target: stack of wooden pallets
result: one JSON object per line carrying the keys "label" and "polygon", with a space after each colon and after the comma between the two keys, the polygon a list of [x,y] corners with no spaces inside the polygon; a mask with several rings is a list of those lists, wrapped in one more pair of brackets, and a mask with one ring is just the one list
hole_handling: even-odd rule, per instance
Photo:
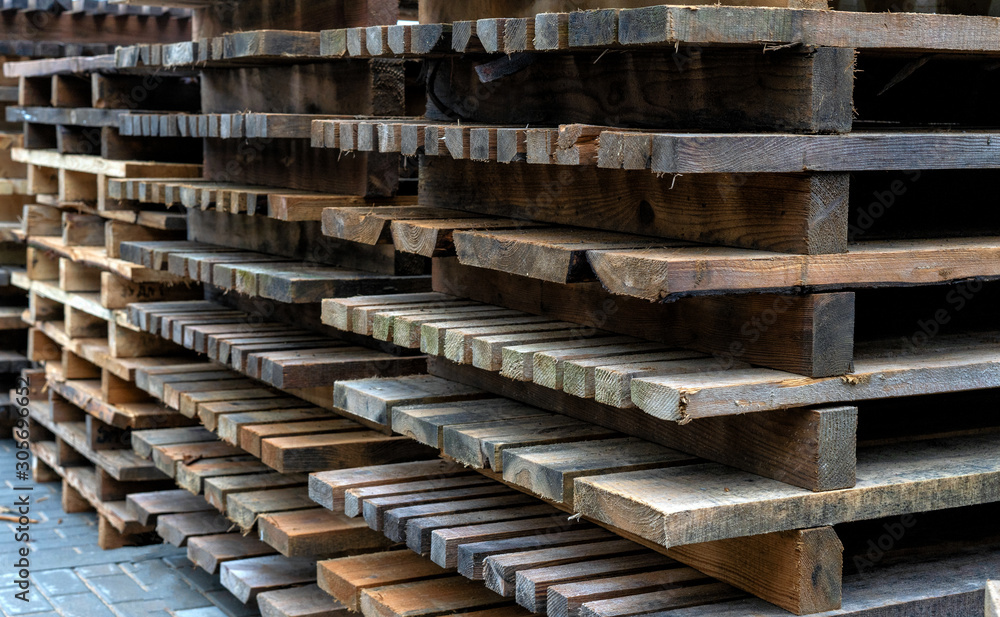
{"label": "stack of wooden pallets", "polygon": [[[21,319],[27,303],[21,290],[11,286],[11,269],[23,268],[25,263],[25,250],[18,233],[20,226],[18,221],[24,204],[30,201],[27,189],[26,170],[24,166],[11,160],[11,149],[21,145],[22,139],[18,125],[11,123],[1,123],[3,128],[0,134],[0,208],[2,212],[0,223],[0,282],[2,293],[0,301],[0,339],[2,343],[2,359],[0,365],[0,424],[10,426],[14,420],[8,392],[16,386],[15,381],[20,372],[30,366],[25,354],[26,348],[26,325]],[[0,78],[0,106],[16,105],[18,91],[16,79]]]}
{"label": "stack of wooden pallets", "polygon": [[1000,424],[993,417],[1000,380],[998,252],[1000,221],[987,205],[990,171],[1000,167],[991,101],[1000,23],[974,5],[911,6],[912,13],[846,2],[676,6],[645,2],[300,2],[294,10],[266,0],[229,4],[184,0],[195,16],[189,33],[172,8],[123,7],[118,18],[143,22],[113,54],[7,63],[4,74],[20,81],[6,120],[24,124],[8,151],[27,177],[8,225],[28,253],[10,281],[27,292],[28,359],[45,364],[33,373],[32,434],[39,478],[63,477],[69,506],[97,508],[105,547],[162,538],[179,546],[238,597],[269,615],[548,615],[566,617],[828,614],[981,614],[995,599],[1000,550],[993,527],[1000,508]]}
{"label": "stack of wooden pallets", "polygon": [[[28,227],[36,236],[43,217],[35,196],[50,193],[42,185],[55,182],[53,169],[50,175],[40,168],[26,165],[14,151],[24,147],[40,148],[79,139],[80,127],[58,127],[46,119],[35,120],[27,107],[44,106],[44,111],[72,113],[72,107],[90,107],[82,101],[82,89],[76,77],[64,78],[53,76],[20,85],[16,70],[0,79],[0,108],[5,114],[0,120],[0,255],[0,336],[3,351],[0,357],[0,381],[4,425],[10,421],[7,391],[15,387],[15,377],[30,364],[25,355],[28,345],[27,329],[22,317],[29,300],[12,282],[28,265],[25,243]],[[89,0],[85,2],[53,1],[5,1],[0,8],[0,67],[31,59],[42,64],[57,62],[89,62],[92,56],[113,53],[117,45],[148,41],[182,40],[190,37],[190,10],[150,7],[130,7]],[[101,142],[92,140],[90,152],[96,152]],[[60,235],[56,214],[54,234]],[[31,223],[22,223],[22,216],[32,219]]]}
{"label": "stack of wooden pallets", "polygon": [[[96,66],[119,44],[147,40],[180,40],[190,36],[190,11],[173,9],[127,9],[102,2],[72,6],[54,3],[4,7],[5,67],[5,118],[4,181],[8,186],[2,223],[7,291],[4,295],[12,315],[11,328],[22,328],[21,342],[5,339],[5,350],[24,352],[28,360],[45,363],[44,369],[25,370],[22,374],[29,383],[31,434],[37,463],[36,480],[63,480],[63,506],[68,512],[94,508],[99,514],[99,544],[105,548],[155,540],[154,527],[138,520],[128,509],[124,496],[136,491],[173,486],[166,476],[130,451],[127,436],[133,428],[189,423],[156,404],[126,396],[116,384],[131,381],[135,369],[125,353],[109,355],[108,339],[113,337],[114,312],[144,288],[157,293],[163,284],[178,283],[158,274],[151,276],[115,257],[104,244],[136,225],[108,221],[94,213],[93,199],[105,175],[128,166],[120,154],[101,147],[118,142],[116,132],[102,129],[96,118],[116,106],[106,99],[91,101],[91,77],[77,74],[67,67]],[[19,74],[24,62],[41,68],[39,76]],[[112,87],[96,79],[93,88],[110,96]],[[120,84],[116,93],[126,92],[133,87]],[[198,173],[199,165],[188,165],[189,173]],[[23,388],[12,399],[23,402]]]}

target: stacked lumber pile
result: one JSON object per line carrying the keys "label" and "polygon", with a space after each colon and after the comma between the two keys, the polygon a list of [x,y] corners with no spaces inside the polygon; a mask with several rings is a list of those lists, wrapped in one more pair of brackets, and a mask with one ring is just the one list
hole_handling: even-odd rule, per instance
{"label": "stacked lumber pile", "polygon": [[974,4],[913,5],[915,13],[867,12],[891,7],[799,2],[770,6],[668,6],[650,2],[396,2],[218,3],[184,0],[194,28],[171,39],[183,13],[137,3],[116,15],[159,23],[108,54],[7,63],[3,74],[18,81],[9,163],[25,177],[7,225],[23,256],[10,284],[26,292],[27,358],[45,365],[32,373],[31,427],[37,479],[63,478],[68,507],[98,510],[104,547],[163,539],[178,546],[241,600],[269,615],[550,615],[560,617],[833,614],[979,614],[996,599],[1000,465],[995,407],[1000,378],[997,250],[1000,218],[982,204],[998,154],[990,111],[1000,23]]}
{"label": "stacked lumber pile", "polygon": [[[69,151],[66,142],[81,143],[82,126],[58,126],[49,119],[37,119],[30,113],[34,106],[43,106],[42,113],[72,112],[72,107],[91,107],[83,101],[83,87],[76,75],[65,78],[54,75],[26,82],[19,78],[15,64],[31,58],[38,64],[93,62],[95,56],[113,54],[116,45],[148,40],[173,41],[190,38],[190,10],[158,7],[131,7],[100,1],[4,1],[0,7],[0,67],[9,66],[10,72],[0,77],[0,179],[0,349],[0,404],[2,423],[8,426],[14,419],[7,392],[17,387],[15,381],[21,370],[29,367],[27,327],[21,316],[28,306],[28,296],[11,282],[29,266],[25,242],[30,228],[32,235],[53,235],[39,232],[37,225],[52,225],[38,209],[39,197],[56,192],[45,188],[46,183],[53,187],[55,170],[26,165],[20,153],[23,148],[55,148],[58,139],[61,151]],[[94,153],[101,142],[91,139],[89,153]],[[55,216],[54,236],[61,233]]]}
{"label": "stacked lumber pile", "polygon": [[[10,427],[14,421],[13,408],[8,392],[16,387],[16,379],[22,370],[29,368],[30,364],[26,357],[27,328],[21,316],[27,306],[26,298],[21,290],[11,285],[12,272],[25,268],[26,258],[23,238],[18,235],[20,228],[19,219],[24,205],[30,201],[27,189],[26,167],[12,159],[12,149],[21,145],[22,139],[18,125],[0,122],[0,350],[0,425]],[[0,77],[0,108],[16,105],[18,90],[16,79]],[[0,55],[0,66],[9,58]]]}
{"label": "stacked lumber pile", "polygon": [[[125,165],[119,152],[102,152],[102,142],[115,143],[116,134],[102,130],[96,118],[114,103],[91,99],[91,75],[73,73],[76,66],[101,66],[119,44],[150,40],[182,40],[190,37],[190,11],[182,9],[141,8],[91,2],[6,2],[3,7],[4,101],[3,197],[4,283],[4,299],[13,317],[9,328],[21,330],[19,344],[4,338],[5,348],[25,353],[24,366],[30,361],[44,363],[46,368],[22,371],[22,379],[30,384],[26,398],[20,384],[9,384],[14,400],[30,400],[30,428],[36,460],[36,480],[62,480],[65,511],[97,510],[100,545],[105,548],[155,541],[154,527],[139,522],[126,508],[125,496],[135,491],[171,486],[164,475],[129,450],[127,435],[135,427],[172,425],[178,419],[157,405],[116,394],[116,383],[130,380],[135,370],[122,355],[109,356],[108,339],[113,336],[114,310],[122,308],[135,289],[168,280],[161,276],[148,277],[105,250],[105,231],[111,239],[125,228],[95,214],[93,199],[108,170]],[[38,74],[19,72],[28,58]],[[95,80],[94,90],[107,89]]]}

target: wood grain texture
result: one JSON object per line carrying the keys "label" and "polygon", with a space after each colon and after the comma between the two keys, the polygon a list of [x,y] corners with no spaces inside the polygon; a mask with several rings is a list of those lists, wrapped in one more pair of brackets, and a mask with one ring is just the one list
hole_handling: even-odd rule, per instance
{"label": "wood grain texture", "polygon": [[[503,166],[437,157],[423,157],[420,169],[420,205],[471,211],[478,213],[693,241],[795,253],[840,253],[847,248],[848,179],[846,174],[690,174],[680,177],[661,177],[622,170],[582,169],[574,166],[532,165],[518,162]],[[486,188],[502,184],[508,188],[502,196]]]}
{"label": "wood grain texture", "polygon": [[370,25],[395,23],[399,14],[399,5],[395,2],[380,0],[364,0],[353,2],[339,1],[317,5],[301,0],[269,0],[258,4],[244,6],[240,5],[224,11],[204,11],[205,15],[194,27],[194,39],[217,36],[227,32],[265,28],[284,30],[307,30],[317,31],[330,28],[361,27]]}
{"label": "wood grain texture", "polygon": [[825,290],[902,285],[922,285],[943,283],[966,278],[994,278],[999,275],[991,267],[993,254],[997,249],[997,239],[992,237],[875,241],[852,244],[843,255],[793,256],[715,247],[656,249],[641,251],[593,251],[587,256],[600,281],[612,292],[653,301],[699,293],[788,290],[793,287]]}
{"label": "wood grain texture", "polygon": [[223,533],[229,531],[232,527],[232,523],[222,515],[211,511],[162,515],[157,518],[157,532],[166,541],[175,546],[182,547],[186,546],[188,538]]}
{"label": "wood grain texture", "polygon": [[[860,131],[842,135],[807,135],[727,134],[698,135],[691,133],[633,133],[609,130],[602,132],[598,166],[611,169],[649,169],[658,174],[711,173],[791,173],[807,171],[830,172],[871,171],[875,170],[962,169],[994,168],[996,159],[993,134],[988,132],[939,133],[914,131],[907,133]],[[629,146],[635,146],[635,152],[628,151]]]}
{"label": "wood grain texture", "polygon": [[449,572],[430,561],[408,550],[373,553],[324,561],[317,563],[318,583],[320,587],[338,601],[351,609],[360,610],[362,593],[367,588],[376,588],[395,585],[425,579],[443,577]]}
{"label": "wood grain texture", "polygon": [[274,554],[275,550],[270,546],[253,537],[248,537],[238,533],[221,534],[201,536],[190,539],[188,543],[188,558],[194,563],[210,574],[216,574],[221,563],[234,560]]}
{"label": "wood grain texture", "polygon": [[344,511],[346,515],[354,517],[366,514],[376,528],[384,529],[382,518],[388,511],[398,505],[409,503],[419,503],[425,499],[431,503],[447,500],[447,496],[440,492],[473,487],[497,490],[497,485],[488,479],[475,474],[452,477],[444,477],[375,486],[354,488],[346,491]]}
{"label": "wood grain texture", "polygon": [[[487,585],[494,589],[499,585],[504,585],[505,595],[515,594],[519,604],[533,611],[548,610],[548,588],[556,586],[571,584],[575,582],[648,572],[652,569],[678,567],[678,562],[656,552],[635,552],[635,545],[624,541],[612,541],[561,549],[558,553],[570,553],[574,549],[583,549],[595,555],[596,559],[565,563],[556,562],[547,566],[544,561],[535,568],[531,562],[530,553],[542,553],[530,550],[524,557],[528,563],[525,568],[511,572],[503,572],[512,566],[516,567],[521,556],[516,554],[491,556],[486,559]],[[553,601],[552,614],[566,614],[569,605],[557,607]],[[499,577],[502,571],[504,578],[502,582]]]}
{"label": "wood grain texture", "polygon": [[502,604],[501,598],[481,585],[458,576],[385,587],[367,589],[361,593],[361,610],[366,614],[381,617],[426,615],[439,610],[449,611],[487,609]]}
{"label": "wood grain texture", "polygon": [[[934,611],[952,614],[981,614],[983,610],[983,582],[996,571],[998,554],[994,547],[985,547],[970,553],[960,553],[931,561],[907,560],[874,570],[865,575],[845,575],[843,589],[845,597],[839,614],[856,616],[876,614],[905,614]],[[768,617],[778,617],[788,613],[755,598],[690,608],[676,613],[684,617],[733,617],[752,614]],[[940,577],[941,564],[946,564],[953,576]]]}
{"label": "wood grain texture", "polygon": [[809,379],[766,369],[751,369],[668,377],[635,378],[631,384],[632,400],[639,408],[658,418],[678,421],[792,407],[799,405],[882,399],[908,395],[975,390],[993,386],[997,362],[992,350],[991,337],[974,337],[944,337],[921,353],[907,356],[892,348],[881,350],[875,345],[857,356],[854,373],[839,377]]}
{"label": "wood grain texture", "polygon": [[[624,44],[672,43],[678,40],[690,43],[778,42],[795,42],[812,45],[864,48],[983,50],[995,48],[988,32],[997,26],[976,17],[909,13],[789,10],[726,6],[714,7],[674,7],[661,6],[634,10],[624,10],[619,13],[618,40]],[[956,28],[954,35],[941,29],[949,25]],[[781,12],[783,18],[774,19]]]}
{"label": "wood grain texture", "polygon": [[[519,17],[531,17],[537,14],[548,13],[559,13],[582,10],[591,10],[605,8],[607,3],[591,0],[474,0],[457,5],[446,0],[433,0],[420,4],[420,22],[425,23],[435,23],[492,18]],[[652,0],[620,0],[614,4],[622,8],[632,8],[648,6],[655,4]],[[796,6],[795,3],[787,3],[779,1],[772,4],[759,3],[754,1],[733,4],[749,6]],[[813,3],[796,5],[810,8],[827,8]]]}
{"label": "wood grain texture", "polygon": [[310,435],[284,438],[280,437],[263,440],[261,446],[261,459],[268,465],[284,473],[353,467],[431,458],[436,456],[436,452],[407,438],[387,436],[373,431],[364,431],[321,435]]}
{"label": "wood grain texture", "polygon": [[452,462],[438,459],[376,466],[372,467],[317,472],[310,475],[309,484],[310,497],[318,504],[338,512],[344,510],[344,493],[351,489],[420,480],[431,477],[446,477],[465,474],[463,467]]}
{"label": "wood grain texture", "polygon": [[838,408],[827,411],[793,409],[777,413],[728,415],[673,426],[637,409],[618,409],[524,382],[514,382],[490,373],[432,359],[430,366],[431,373],[446,379],[467,383],[528,404],[660,444],[667,447],[812,490],[828,490],[852,486],[854,482],[853,468],[849,463],[856,439],[857,411],[853,408]]}
{"label": "wood grain texture", "polygon": [[[853,356],[853,299],[850,294],[791,296],[748,295],[720,297],[692,297],[665,304],[657,304],[630,297],[610,294],[598,284],[559,285],[519,276],[461,266],[454,257],[434,260],[433,283],[437,291],[581,324],[584,332],[595,332],[598,328],[713,354],[724,367],[738,360],[813,375],[849,373]],[[562,388],[557,382],[545,386]],[[771,323],[765,328],[762,319]]]}
{"label": "wood grain texture", "polygon": [[257,473],[211,478],[204,480],[204,499],[221,512],[226,512],[228,496],[243,492],[264,491],[270,489],[301,486],[305,484],[305,478],[300,475],[284,475],[268,471],[264,473]]}
{"label": "wood grain texture", "polygon": [[[979,436],[859,451],[856,487],[830,493],[812,493],[717,466],[692,466],[579,479],[575,485],[576,505],[582,513],[668,547],[784,530],[988,502],[996,499],[996,462],[990,450],[992,437]],[[730,515],[737,517],[741,523],[730,527]]]}
{"label": "wood grain texture", "polygon": [[573,481],[578,477],[695,463],[698,459],[673,450],[634,438],[620,438],[559,444],[509,448],[502,451],[504,480],[544,498],[573,508]]}
{"label": "wood grain texture", "polygon": [[360,380],[349,382],[338,382],[334,388],[334,405],[354,416],[391,430],[392,409],[397,405],[410,405],[426,403],[483,398],[488,395],[477,388],[452,383],[426,376],[415,376],[405,378]]}
{"label": "wood grain texture", "polygon": [[265,592],[258,595],[257,603],[263,617],[345,617],[348,612],[346,607],[336,601],[315,584]]}
{"label": "wood grain texture", "polygon": [[258,521],[259,531],[261,539],[287,557],[296,557],[300,556],[317,558],[330,555],[337,555],[355,551],[369,551],[384,548],[390,545],[386,538],[368,529],[364,521],[331,512],[323,508],[312,508],[303,510],[265,514]]}
{"label": "wood grain texture", "polygon": [[223,586],[242,602],[247,602],[257,597],[260,593],[276,589],[311,583],[316,580],[315,561],[305,558],[286,558],[280,555],[267,556],[230,561],[223,564],[220,569],[220,580]]}
{"label": "wood grain texture", "polygon": [[481,400],[456,403],[442,403],[395,407],[392,411],[393,430],[432,447],[442,448],[443,443],[443,427],[452,424],[471,424],[515,418],[550,415],[543,411],[501,398],[489,398]]}
{"label": "wood grain texture", "polygon": [[[251,178],[263,184],[320,192],[370,196],[386,196],[395,193],[398,181],[398,165],[388,165],[389,159],[377,153],[359,153],[343,156],[333,150],[312,148],[308,140],[281,140],[270,143],[267,147],[253,139],[250,146],[223,139],[206,139],[205,174],[206,179],[227,182],[246,182]],[[295,160],[297,164],[294,173],[283,161]]]}
{"label": "wood grain texture", "polygon": [[[464,123],[519,125],[591,124],[640,128],[665,127],[723,131],[782,130],[812,132],[841,132],[851,130],[854,52],[847,49],[821,48],[807,52],[786,49],[765,54],[744,49],[703,48],[682,57],[672,51],[634,51],[626,55],[584,51],[571,54],[541,54],[532,57],[526,68],[504,77],[504,88],[488,87],[484,95],[476,61],[458,58],[439,65],[428,88],[434,90],[427,116],[433,119],[458,118]],[[571,21],[582,13],[573,13]]]}

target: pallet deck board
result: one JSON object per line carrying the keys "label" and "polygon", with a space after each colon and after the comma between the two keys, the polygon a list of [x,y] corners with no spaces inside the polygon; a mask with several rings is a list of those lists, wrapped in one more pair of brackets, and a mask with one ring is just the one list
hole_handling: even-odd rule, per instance
{"label": "pallet deck board", "polygon": [[993,371],[996,364],[990,335],[980,341],[944,338],[918,355],[901,355],[891,349],[886,353],[874,349],[857,357],[853,373],[840,377],[809,379],[783,372],[756,368],[665,377],[637,377],[631,382],[632,403],[657,418],[678,421],[770,409],[782,409],[821,403],[835,403],[989,388],[993,383]]}
{"label": "pallet deck board", "polygon": [[187,543],[188,557],[192,562],[210,574],[217,574],[220,564],[229,561],[273,554],[275,549],[255,538],[246,536],[239,533],[223,533],[225,534],[208,535],[191,538]]}
{"label": "pallet deck board", "polygon": [[371,531],[363,521],[317,507],[301,510],[264,514],[258,521],[259,532],[262,539],[287,557],[310,556],[317,558],[357,551],[367,551],[387,548],[390,544],[385,537]]}
{"label": "pallet deck board", "polygon": [[311,583],[316,580],[315,569],[315,562],[306,558],[288,558],[278,555],[273,555],[225,562],[220,566],[220,578],[222,585],[241,601],[245,603],[255,598],[263,592]]}
{"label": "pallet deck board", "polygon": [[322,561],[317,564],[318,584],[323,590],[352,610],[357,611],[361,610],[361,597],[365,589],[401,584],[419,580],[447,576],[450,572],[407,550],[376,552],[368,554]]}
{"label": "pallet deck board", "polygon": [[162,515],[157,517],[157,533],[169,543],[179,547],[186,547],[189,538],[224,533],[231,530],[233,526],[231,522],[220,514],[210,511]]}
{"label": "pallet deck board", "polygon": [[[576,479],[574,506],[588,516],[635,533],[665,547],[835,523],[988,502],[995,499],[994,463],[988,453],[993,436],[914,443],[858,452],[857,485],[840,491],[813,493],[717,465],[698,465]],[[723,520],[734,513],[741,522],[732,528]],[[699,511],[709,517],[700,519]]]}
{"label": "pallet deck board", "polygon": [[304,586],[265,592],[258,595],[257,599],[259,608],[263,617],[342,617],[347,613],[347,609],[340,603],[336,601],[314,584]]}
{"label": "pallet deck board", "polygon": [[[925,240],[866,241],[852,244],[844,254],[799,256],[721,247],[663,249],[638,252],[595,250],[587,255],[600,281],[612,292],[653,301],[699,293],[741,293],[793,288],[836,289],[937,284],[969,278],[989,279],[997,276],[988,265],[996,248],[996,240],[990,236]],[[711,274],[701,279],[695,272],[699,268]]]}
{"label": "pallet deck board", "polygon": [[547,588],[555,582],[568,582],[611,575],[643,571],[652,568],[666,566],[675,562],[653,551],[644,550],[627,540],[613,540],[550,548],[541,548],[508,554],[486,555],[482,565],[482,576],[487,587],[507,597],[513,597],[519,593],[518,603],[530,610],[537,611],[547,603]]}
{"label": "pallet deck board", "polygon": [[420,461],[320,472],[309,474],[309,496],[317,503],[333,511],[343,511],[345,492],[351,489],[422,480],[426,478],[455,476],[468,474],[463,467],[455,463],[439,459],[433,459],[425,461]]}

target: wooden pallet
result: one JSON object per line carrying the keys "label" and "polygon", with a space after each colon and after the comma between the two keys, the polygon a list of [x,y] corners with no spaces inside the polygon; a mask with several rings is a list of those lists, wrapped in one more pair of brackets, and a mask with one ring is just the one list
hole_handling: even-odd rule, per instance
{"label": "wooden pallet", "polygon": [[[2,262],[13,286],[28,295],[27,359],[46,363],[53,420],[39,414],[39,435],[52,440],[52,463],[70,457],[107,475],[106,487],[119,501],[106,515],[146,530],[154,526],[244,602],[256,600],[265,615],[478,613],[483,617],[979,611],[990,568],[996,569],[996,539],[987,524],[998,500],[992,453],[997,429],[987,413],[940,414],[940,408],[982,409],[992,403],[995,341],[991,308],[999,294],[990,268],[1000,218],[979,207],[949,213],[943,224],[940,203],[981,203],[993,166],[991,83],[995,24],[984,16],[828,11],[826,5],[664,7],[645,0],[572,10],[564,1],[420,3],[424,24],[397,25],[398,0],[298,5],[294,12],[268,1],[232,13],[199,1],[185,39],[140,40],[105,57],[56,58],[5,67],[19,79],[16,105],[3,105],[25,136],[0,148],[0,167],[25,180],[1,185],[0,239],[12,243]],[[940,293],[981,286],[950,324],[917,345],[891,339],[941,304]],[[858,565],[869,539],[907,529],[870,571]],[[101,19],[159,21],[161,29],[186,14],[131,8]],[[164,74],[147,105],[128,105],[131,89]],[[10,80],[0,83],[0,104],[13,103]]]}
{"label": "wooden pallet", "polygon": [[[525,503],[513,494],[456,489],[434,488],[446,480],[425,464],[368,469],[316,474],[311,481],[311,493],[327,503],[344,503],[352,512],[363,512],[369,526],[380,529],[392,539],[403,540],[416,552],[428,554],[439,567],[426,567],[417,559],[409,566],[397,556],[386,556],[402,566],[388,570],[387,576],[401,576],[395,582],[405,583],[419,579],[438,578],[449,571],[440,568],[457,568],[464,577],[487,581],[487,587],[509,598],[516,597],[521,604],[534,612],[544,612],[545,589],[540,587],[527,604],[512,583],[518,570],[577,561],[594,561],[594,574],[622,575],[647,569],[680,567],[676,562],[590,525],[567,518],[549,505]],[[350,582],[361,578],[380,558],[375,555],[321,563],[319,585],[349,606],[366,600]],[[840,600],[824,593],[836,595],[836,591],[813,588],[798,600],[823,604]],[[383,585],[394,580],[367,579],[363,587]],[[731,559],[740,552],[734,544],[729,549]],[[684,556],[698,561],[696,548]],[[692,580],[705,576],[690,570]],[[622,586],[619,595],[628,595],[631,590]],[[512,563],[503,575],[505,558]],[[451,475],[452,484],[462,477]],[[490,568],[501,568],[490,575]],[[711,567],[701,561],[699,567]],[[505,575],[512,582],[504,583]]]}
{"label": "wooden pallet", "polygon": [[[437,57],[458,54],[511,54],[527,52],[577,52],[609,48],[631,51],[647,46],[672,47],[676,45],[752,45],[833,47],[872,50],[912,51],[925,49],[988,53],[998,51],[990,34],[995,26],[985,17],[872,13],[845,11],[821,11],[798,8],[750,6],[652,6],[645,8],[582,10],[574,5],[573,12],[544,11],[539,14],[486,17],[476,20],[461,19],[450,23],[372,26],[307,32],[265,30],[231,32],[222,36],[160,46],[139,45],[117,49],[115,60],[117,67],[158,66],[189,67],[205,61],[210,66],[239,66],[239,62],[308,62],[322,58]],[[967,28],[977,33],[968,37]]]}
{"label": "wooden pallet", "polygon": [[[29,405],[29,420],[31,427],[32,451],[35,455],[34,475],[40,481],[63,478],[63,508],[68,512],[96,509],[99,517],[99,546],[109,549],[131,544],[147,544],[152,542],[152,527],[140,521],[127,510],[125,500],[127,493],[163,486],[163,477],[153,468],[134,456],[130,451],[116,448],[101,436],[82,410],[57,400],[42,402],[36,400]],[[39,388],[39,379],[37,375],[34,386]]]}
{"label": "wooden pallet", "polygon": [[300,262],[276,256],[195,242],[129,242],[122,244],[120,250],[124,259],[138,264],[158,266],[174,275],[248,295],[255,295],[287,303],[314,303],[328,297],[377,294],[396,290],[417,292],[429,288],[429,276],[402,276],[330,266],[314,262]]}
{"label": "wooden pallet", "polygon": [[356,196],[315,193],[271,187],[181,179],[169,180],[150,178],[146,179],[108,179],[108,196],[120,200],[137,201],[141,203],[162,204],[168,207],[180,205],[188,208],[213,209],[222,212],[252,216],[266,216],[287,222],[310,221],[319,221],[325,209],[334,203],[360,207],[367,203],[373,203],[390,205],[415,203],[413,196],[399,196],[381,199],[363,199]]}
{"label": "wooden pallet", "polygon": [[229,310],[217,304],[194,301],[190,302],[136,303],[129,305],[129,319],[133,325],[147,332],[165,337],[180,345],[207,354],[209,358],[255,379],[259,379],[283,389],[297,390],[328,387],[337,379],[348,379],[366,376],[411,374],[423,371],[424,357],[399,356],[348,345],[341,341],[282,324],[258,328],[242,312]]}

